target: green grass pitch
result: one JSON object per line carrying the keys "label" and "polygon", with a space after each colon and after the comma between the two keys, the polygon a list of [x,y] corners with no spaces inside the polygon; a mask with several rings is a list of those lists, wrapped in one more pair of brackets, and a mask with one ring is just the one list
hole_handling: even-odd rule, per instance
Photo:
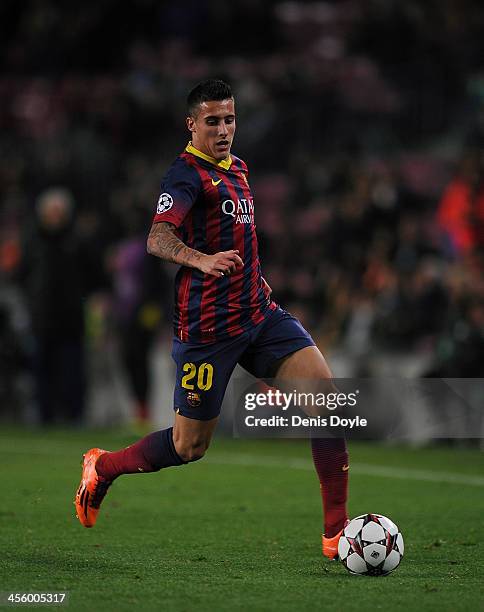
{"label": "green grass pitch", "polygon": [[5,427],[0,434],[0,544],[0,592],[69,592],[69,610],[156,610],[186,612],[220,611],[411,610],[484,610],[483,579],[484,454],[474,450],[441,448],[417,449],[361,443],[351,444],[350,515],[376,511],[393,519],[404,534],[406,549],[401,566],[387,578],[352,577],[341,564],[324,561],[320,551],[321,512],[318,481],[312,467],[307,441],[248,441],[217,438],[205,458],[197,463],[152,474],[125,476],[117,481],[106,498],[95,529],[82,529],[75,516],[72,500],[79,481],[81,452],[94,445],[114,449],[132,443],[136,437],[118,432],[30,432]]}

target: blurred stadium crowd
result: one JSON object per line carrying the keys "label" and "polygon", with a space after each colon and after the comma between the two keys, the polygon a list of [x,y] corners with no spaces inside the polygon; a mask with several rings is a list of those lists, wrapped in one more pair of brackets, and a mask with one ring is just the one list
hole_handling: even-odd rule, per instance
{"label": "blurred stadium crowd", "polygon": [[0,6],[0,395],[2,407],[18,405],[16,380],[27,372],[34,382],[31,392],[46,422],[52,420],[52,406],[69,404],[73,420],[82,419],[86,373],[86,345],[91,362],[113,342],[129,377],[141,418],[145,415],[149,388],[148,359],[155,340],[169,345],[173,268],[145,254],[145,241],[163,172],[186,143],[184,99],[188,90],[201,79],[214,75],[230,82],[236,94],[238,130],[233,151],[249,163],[263,267],[277,301],[301,318],[325,352],[342,351],[351,362],[354,375],[379,375],[376,356],[402,353],[420,362],[419,376],[480,377],[484,360],[484,65],[484,11],[479,0],[288,2],[181,0],[177,2],[99,0],[94,4],[30,0],[20,3],[7,0]]}

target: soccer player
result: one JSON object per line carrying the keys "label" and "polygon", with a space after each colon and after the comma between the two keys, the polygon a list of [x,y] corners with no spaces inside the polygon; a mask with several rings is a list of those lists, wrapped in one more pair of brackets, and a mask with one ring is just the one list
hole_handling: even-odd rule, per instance
{"label": "soccer player", "polygon": [[[199,84],[188,94],[188,116],[185,122],[192,139],[169,169],[162,182],[160,195],[147,243],[148,253],[180,266],[175,283],[174,337],[172,355],[177,367],[174,395],[174,427],[153,433],[124,449],[114,452],[93,448],[84,455],[82,477],[75,501],[78,519],[86,528],[95,525],[101,502],[112,482],[122,474],[149,472],[189,463],[201,459],[208,448],[217,422],[227,384],[237,363],[258,378],[274,378],[279,381],[301,379],[324,380],[332,377],[329,367],[309,334],[297,319],[277,305],[271,298],[271,290],[261,274],[254,220],[254,199],[249,185],[247,165],[230,152],[236,126],[234,98],[230,86],[219,80],[210,79]],[[347,517],[348,456],[344,439],[311,439],[313,460],[320,481],[324,515],[323,554],[330,558],[336,558],[338,541]]]}

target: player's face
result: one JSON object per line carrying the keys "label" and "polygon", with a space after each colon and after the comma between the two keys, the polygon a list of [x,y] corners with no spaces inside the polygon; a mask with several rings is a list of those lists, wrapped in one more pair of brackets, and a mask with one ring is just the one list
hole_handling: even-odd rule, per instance
{"label": "player's face", "polygon": [[198,112],[195,117],[187,117],[187,127],[192,133],[192,142],[193,146],[202,152],[218,160],[222,160],[229,155],[235,132],[235,111],[233,98],[220,101],[210,101],[201,103],[198,108]]}

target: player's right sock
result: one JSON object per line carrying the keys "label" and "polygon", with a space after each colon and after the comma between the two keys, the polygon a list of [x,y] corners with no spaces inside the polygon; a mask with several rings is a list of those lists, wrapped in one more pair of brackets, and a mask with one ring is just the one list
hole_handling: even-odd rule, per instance
{"label": "player's right sock", "polygon": [[104,479],[111,482],[120,475],[125,474],[154,472],[167,467],[181,465],[187,463],[177,454],[174,444],[172,434],[173,428],[169,428],[148,435],[132,445],[115,452],[104,452],[96,462],[96,471]]}
{"label": "player's right sock", "polygon": [[348,456],[345,438],[312,438],[311,443],[313,460],[320,482],[321,493],[324,515],[324,525],[323,550],[325,538],[327,542],[326,549],[329,554],[323,553],[333,559],[333,553],[328,550],[333,546],[329,541],[338,538],[348,518],[346,506],[348,485]]}

